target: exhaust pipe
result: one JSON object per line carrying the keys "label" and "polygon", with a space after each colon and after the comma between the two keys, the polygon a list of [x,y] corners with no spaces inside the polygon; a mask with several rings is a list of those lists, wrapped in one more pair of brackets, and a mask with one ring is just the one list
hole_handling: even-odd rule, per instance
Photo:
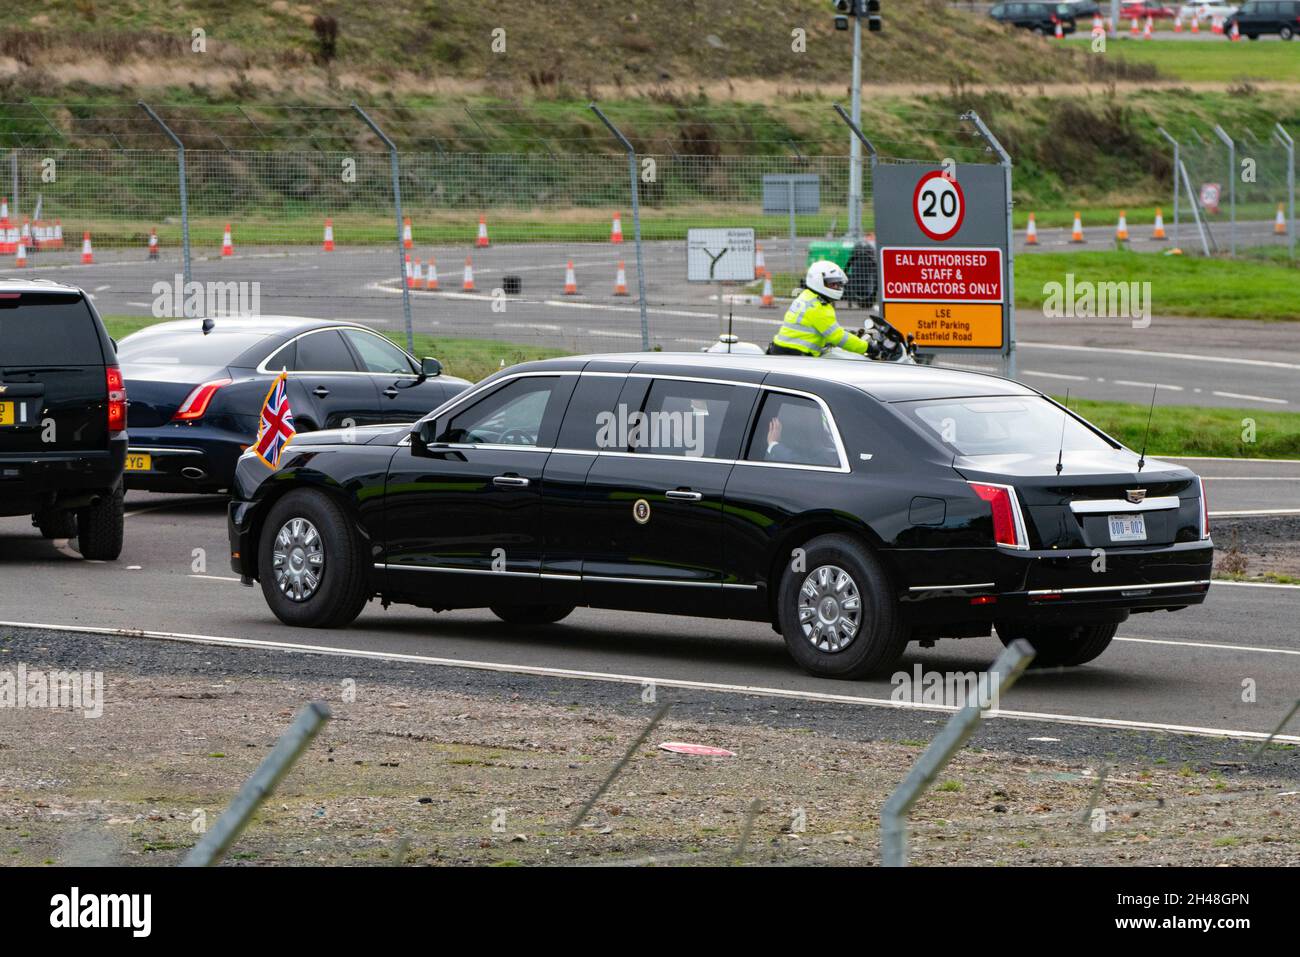
{"label": "exhaust pipe", "polygon": [[205,478],[207,474],[204,470],[196,467],[191,466],[182,468],[180,474],[187,479],[197,480]]}

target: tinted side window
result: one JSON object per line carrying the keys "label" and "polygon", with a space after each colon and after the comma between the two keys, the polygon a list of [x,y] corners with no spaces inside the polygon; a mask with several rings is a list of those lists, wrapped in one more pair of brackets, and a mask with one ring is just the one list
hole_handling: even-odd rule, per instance
{"label": "tinted side window", "polygon": [[991,10],[991,16],[998,18],[1004,15],[1005,11],[1005,6],[1000,4],[994,6]]}
{"label": "tinted side window", "polygon": [[387,374],[411,374],[415,371],[405,353],[386,339],[375,334],[358,330],[345,330],[343,334],[360,355],[364,371]]}
{"label": "tinted side window", "polygon": [[840,465],[839,455],[830,427],[819,405],[811,399],[769,391],[764,397],[745,458],[752,461],[836,467]]}
{"label": "tinted side window", "polygon": [[[640,423],[629,423],[632,450],[646,453],[711,458],[733,458],[737,452],[745,418],[752,403],[753,390],[737,386],[657,378],[649,389]],[[639,424],[639,433],[632,430]]]}
{"label": "tinted side window", "polygon": [[23,293],[19,298],[0,298],[0,366],[57,365],[103,365],[105,360],[94,318],[84,300],[65,296]]}
{"label": "tinted side window", "polygon": [[622,450],[617,435],[618,400],[626,380],[620,377],[606,376],[582,376],[568,405],[557,442],[557,448],[580,450]]}
{"label": "tinted side window", "polygon": [[559,380],[555,377],[533,377],[516,379],[497,389],[453,416],[442,429],[436,441],[460,444],[496,444],[537,446],[547,409]]}
{"label": "tinted side window", "polygon": [[297,341],[297,349],[295,370],[309,372],[349,372],[358,371],[351,353],[339,333],[332,330],[305,335]]}

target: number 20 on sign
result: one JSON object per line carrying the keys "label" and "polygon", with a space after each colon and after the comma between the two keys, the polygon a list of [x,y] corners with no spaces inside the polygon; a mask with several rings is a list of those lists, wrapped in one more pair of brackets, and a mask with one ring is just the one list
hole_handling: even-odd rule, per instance
{"label": "number 20 on sign", "polygon": [[965,212],[964,194],[956,180],[944,172],[936,170],[925,174],[917,184],[913,197],[913,213],[918,229],[931,240],[944,241],[955,235],[961,227]]}

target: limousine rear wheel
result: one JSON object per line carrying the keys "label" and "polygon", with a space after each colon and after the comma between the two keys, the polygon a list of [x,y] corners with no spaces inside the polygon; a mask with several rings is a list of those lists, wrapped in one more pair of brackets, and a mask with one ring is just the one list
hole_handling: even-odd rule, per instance
{"label": "limousine rear wheel", "polygon": [[540,604],[536,605],[508,606],[490,606],[490,610],[503,621],[511,624],[530,625],[539,625],[556,623],[571,614],[576,606],[556,604]]}
{"label": "limousine rear wheel", "polygon": [[893,666],[907,645],[907,631],[901,622],[883,566],[863,544],[845,535],[824,535],[803,545],[802,562],[787,564],[779,585],[778,614],[780,629],[791,655],[807,671],[819,677],[856,678]]}
{"label": "limousine rear wheel", "polygon": [[1066,626],[1003,622],[994,624],[998,635],[1005,646],[1022,637],[1034,647],[1036,654],[1031,667],[1052,667],[1081,665],[1095,659],[1104,652],[1117,632],[1118,623]]}
{"label": "limousine rear wheel", "polygon": [[355,524],[340,505],[326,494],[309,490],[298,490],[288,493],[273,506],[261,530],[258,558],[259,579],[266,600],[273,613],[285,624],[310,627],[343,627],[355,619],[368,599],[363,543]]}

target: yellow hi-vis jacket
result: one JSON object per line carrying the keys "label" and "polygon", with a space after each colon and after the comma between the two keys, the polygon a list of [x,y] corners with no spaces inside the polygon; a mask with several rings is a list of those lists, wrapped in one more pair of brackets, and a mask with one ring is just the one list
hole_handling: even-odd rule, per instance
{"label": "yellow hi-vis jacket", "polygon": [[869,343],[842,328],[838,323],[834,307],[809,289],[804,289],[793,301],[785,314],[783,323],[773,340],[775,344],[796,350],[812,356],[818,356],[831,347],[837,346],[851,352],[862,354],[868,353]]}

